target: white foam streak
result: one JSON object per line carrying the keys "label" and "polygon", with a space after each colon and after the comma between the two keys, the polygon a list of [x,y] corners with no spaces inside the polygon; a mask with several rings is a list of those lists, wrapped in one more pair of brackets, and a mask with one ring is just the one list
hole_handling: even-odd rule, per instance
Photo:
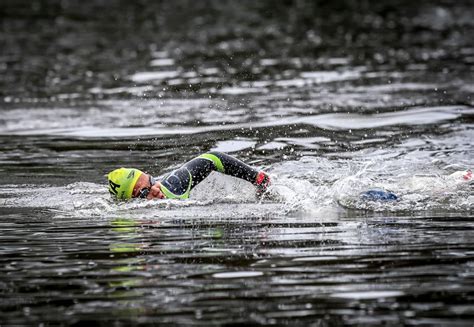
{"label": "white foam streak", "polygon": [[155,81],[160,81],[165,79],[169,79],[177,77],[180,74],[176,71],[156,71],[152,72],[138,72],[130,76],[130,78],[133,82],[138,83],[143,83]]}

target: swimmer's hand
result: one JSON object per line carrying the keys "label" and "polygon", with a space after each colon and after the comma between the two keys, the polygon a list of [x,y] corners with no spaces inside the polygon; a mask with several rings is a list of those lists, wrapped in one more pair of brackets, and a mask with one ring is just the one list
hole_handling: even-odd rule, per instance
{"label": "swimmer's hand", "polygon": [[257,175],[255,183],[256,189],[257,187],[256,193],[257,197],[261,197],[267,190],[271,183],[269,175],[263,171],[260,171]]}

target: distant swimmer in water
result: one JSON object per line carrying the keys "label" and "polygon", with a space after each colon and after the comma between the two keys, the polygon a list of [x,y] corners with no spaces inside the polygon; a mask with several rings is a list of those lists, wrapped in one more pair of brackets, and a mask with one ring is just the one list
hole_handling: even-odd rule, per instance
{"label": "distant swimmer in water", "polygon": [[[470,183],[473,179],[473,174],[471,170],[467,170],[463,171],[457,171],[449,175],[442,177],[413,177],[406,182],[412,191],[422,190],[430,186],[441,191],[450,186],[452,187],[464,183]],[[373,201],[396,201],[401,200],[399,196],[392,192],[384,189],[373,189],[360,193],[360,198],[364,200]]]}
{"label": "distant swimmer in water", "polygon": [[257,170],[237,159],[229,155],[218,152],[208,152],[197,157],[186,163],[182,166],[166,175],[160,180],[135,168],[120,168],[108,173],[109,191],[116,199],[125,200],[132,198],[157,199],[187,199],[191,190],[208,176],[213,171],[239,178],[247,181],[256,186],[256,194],[259,196],[265,193],[270,183],[270,178],[268,174],[262,171]]}

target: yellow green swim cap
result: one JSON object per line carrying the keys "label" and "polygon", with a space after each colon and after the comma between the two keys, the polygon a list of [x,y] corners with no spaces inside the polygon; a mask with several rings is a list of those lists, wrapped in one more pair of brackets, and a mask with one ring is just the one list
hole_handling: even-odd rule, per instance
{"label": "yellow green swim cap", "polygon": [[137,169],[131,168],[123,168],[123,167],[113,171],[108,174],[109,188],[108,188],[110,193],[120,200],[131,199],[134,187],[138,179],[143,172]]}

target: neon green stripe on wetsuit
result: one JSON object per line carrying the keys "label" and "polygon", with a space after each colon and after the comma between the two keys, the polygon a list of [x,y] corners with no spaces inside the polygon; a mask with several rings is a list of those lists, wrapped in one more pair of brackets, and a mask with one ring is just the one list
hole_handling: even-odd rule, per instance
{"label": "neon green stripe on wetsuit", "polygon": [[239,160],[223,153],[217,152],[210,152],[193,159],[164,177],[161,181],[161,190],[167,199],[187,199],[191,190],[209,175],[213,171],[217,171],[232,176],[243,179],[255,184],[258,171]]}

